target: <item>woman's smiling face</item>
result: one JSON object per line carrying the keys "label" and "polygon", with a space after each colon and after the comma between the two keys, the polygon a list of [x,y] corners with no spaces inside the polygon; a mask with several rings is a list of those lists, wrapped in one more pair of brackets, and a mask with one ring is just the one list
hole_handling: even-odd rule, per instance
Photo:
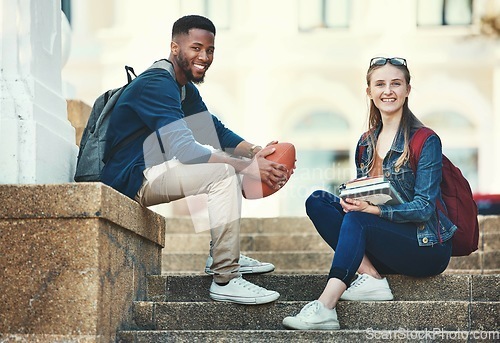
{"label": "woman's smiling face", "polygon": [[380,110],[381,114],[402,114],[402,108],[411,90],[411,86],[406,81],[403,71],[389,63],[383,66],[375,68],[371,73],[368,87],[367,88],[367,95],[373,100],[376,107]]}

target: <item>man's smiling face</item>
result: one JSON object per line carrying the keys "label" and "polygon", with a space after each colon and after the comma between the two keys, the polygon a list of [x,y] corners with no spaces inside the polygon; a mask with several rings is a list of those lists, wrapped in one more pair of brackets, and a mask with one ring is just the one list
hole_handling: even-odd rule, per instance
{"label": "man's smiling face", "polygon": [[172,51],[175,61],[173,61],[181,70],[184,75],[177,75],[177,80],[179,83],[184,84],[190,81],[197,84],[202,83],[204,80],[205,74],[213,61],[214,53],[214,42],[215,38],[214,34],[206,30],[194,28],[190,30],[188,35],[183,34],[178,36],[173,43],[172,47]]}

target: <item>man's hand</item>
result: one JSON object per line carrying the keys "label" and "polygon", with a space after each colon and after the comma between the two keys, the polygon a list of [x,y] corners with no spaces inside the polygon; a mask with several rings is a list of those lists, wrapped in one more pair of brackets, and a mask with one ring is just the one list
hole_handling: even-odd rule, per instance
{"label": "man's hand", "polygon": [[276,149],[269,146],[275,144],[276,140],[267,145],[264,149],[260,150],[255,156],[252,162],[256,162],[258,166],[258,176],[262,182],[266,183],[270,188],[278,189],[282,187],[286,182],[288,178],[288,171],[285,165],[275,162],[266,159],[266,156],[271,155]]}
{"label": "man's hand", "polygon": [[[235,154],[245,157],[250,155],[252,159],[247,167],[242,170],[236,170],[243,174],[263,182],[273,189],[279,189],[284,185],[288,178],[288,171],[285,165],[271,161],[266,159],[267,156],[272,154],[276,149],[271,146],[279,143],[276,139],[267,144],[265,148],[255,145],[245,141],[241,142],[235,149]],[[290,175],[295,171],[291,170]]]}

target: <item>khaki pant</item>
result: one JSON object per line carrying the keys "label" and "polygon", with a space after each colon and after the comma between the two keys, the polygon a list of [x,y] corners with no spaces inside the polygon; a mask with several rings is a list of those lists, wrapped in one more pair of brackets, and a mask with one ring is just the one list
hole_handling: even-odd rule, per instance
{"label": "khaki pant", "polygon": [[214,271],[214,281],[219,282],[227,282],[233,278],[240,276],[239,269],[240,240],[239,236],[242,194],[239,179],[233,167],[227,164],[217,163],[191,164],[183,164],[176,160],[171,160],[144,170],[144,181],[136,196],[136,200],[143,206],[150,206],[162,203],[166,203],[193,195],[208,194],[208,214],[211,232],[211,254],[213,258],[212,270]]}

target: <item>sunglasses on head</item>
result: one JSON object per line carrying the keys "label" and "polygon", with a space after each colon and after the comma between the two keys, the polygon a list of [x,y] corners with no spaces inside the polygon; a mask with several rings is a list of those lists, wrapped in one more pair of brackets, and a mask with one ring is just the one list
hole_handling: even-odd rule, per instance
{"label": "sunglasses on head", "polygon": [[370,63],[370,67],[375,66],[383,66],[387,64],[387,62],[395,66],[407,66],[407,61],[403,58],[395,57],[391,58],[379,57],[375,57],[371,59]]}

